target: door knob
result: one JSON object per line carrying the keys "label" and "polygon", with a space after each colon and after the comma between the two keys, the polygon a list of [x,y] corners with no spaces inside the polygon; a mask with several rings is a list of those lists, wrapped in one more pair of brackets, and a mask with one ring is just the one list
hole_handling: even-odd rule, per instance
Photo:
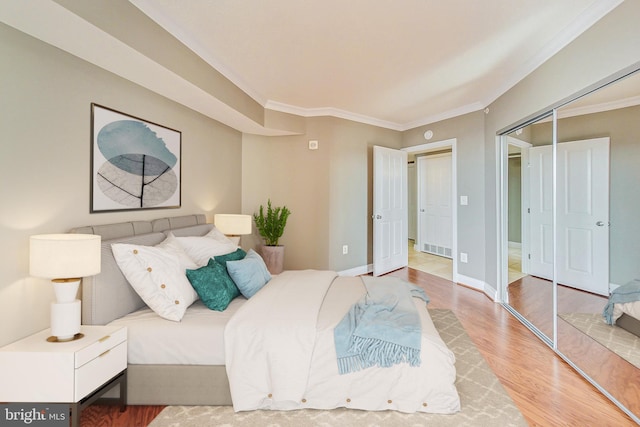
{"label": "door knob", "polygon": [[597,226],[601,227],[605,225],[606,224],[602,221],[597,221],[596,224]]}

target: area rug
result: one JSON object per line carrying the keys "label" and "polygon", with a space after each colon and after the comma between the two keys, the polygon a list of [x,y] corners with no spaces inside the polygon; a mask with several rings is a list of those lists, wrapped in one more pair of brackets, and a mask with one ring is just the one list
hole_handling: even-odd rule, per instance
{"label": "area rug", "polygon": [[635,366],[640,368],[640,338],[629,332],[617,326],[608,325],[600,314],[594,313],[566,313],[559,316],[576,328],[592,338],[596,341],[609,349]]}
{"label": "area rug", "polygon": [[287,427],[313,426],[334,427],[375,426],[394,427],[447,426],[455,427],[466,426],[500,427],[511,426],[528,426],[518,409],[465,331],[455,315],[450,310],[430,309],[431,316],[442,338],[456,356],[457,379],[456,384],[461,400],[461,412],[450,415],[426,414],[422,413],[408,414],[391,411],[372,412],[341,408],[332,410],[256,411],[234,413],[232,407],[218,406],[171,406],[164,409],[151,423],[149,427],[254,426]]}

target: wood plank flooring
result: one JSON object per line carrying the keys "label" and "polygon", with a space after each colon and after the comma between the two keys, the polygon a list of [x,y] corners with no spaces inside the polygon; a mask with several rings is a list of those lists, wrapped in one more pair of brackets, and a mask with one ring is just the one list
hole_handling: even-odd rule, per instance
{"label": "wood plank flooring", "polygon": [[[424,288],[431,300],[429,307],[451,309],[457,316],[469,335],[531,426],[632,426],[636,424],[560,358],[555,353],[501,306],[493,302],[482,293],[453,283],[447,280],[409,268],[404,268],[390,274],[407,280]],[[83,412],[81,422],[82,427],[107,426],[145,427],[161,410],[163,406],[130,406],[121,414],[117,407],[93,405]]]}
{"label": "wood plank flooring", "polygon": [[[602,345],[593,340],[559,317],[558,322],[558,349],[585,372],[587,373],[635,414],[640,414],[640,370]],[[527,318],[546,335],[551,337],[553,333],[553,314],[550,310],[552,298],[552,282],[532,276],[528,276],[509,285],[510,305]],[[558,286],[558,314],[581,313],[592,313],[600,316],[607,301],[606,297],[594,294],[567,286]]]}

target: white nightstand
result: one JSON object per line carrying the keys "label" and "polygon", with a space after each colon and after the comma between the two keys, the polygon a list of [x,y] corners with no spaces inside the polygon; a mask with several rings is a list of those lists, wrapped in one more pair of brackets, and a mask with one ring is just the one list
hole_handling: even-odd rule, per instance
{"label": "white nightstand", "polygon": [[68,403],[71,411],[72,426],[78,426],[81,410],[93,402],[118,383],[120,387],[120,395],[118,401],[124,410],[126,403],[127,333],[127,327],[93,326],[82,326],[83,338],[66,342],[49,342],[50,330],[45,330],[1,348],[0,349],[0,402],[29,402]]}

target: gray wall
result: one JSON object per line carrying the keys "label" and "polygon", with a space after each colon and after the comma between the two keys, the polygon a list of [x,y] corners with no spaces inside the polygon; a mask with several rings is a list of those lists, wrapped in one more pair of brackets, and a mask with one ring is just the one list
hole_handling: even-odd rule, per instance
{"label": "gray wall", "polygon": [[513,157],[508,160],[508,242],[521,243],[522,241],[522,212],[521,187],[522,183],[521,174],[522,169],[520,157]]}
{"label": "gray wall", "polygon": [[[3,132],[0,147],[0,234],[2,245],[0,260],[0,326],[0,346],[49,326],[49,304],[54,299],[50,284],[46,281],[29,277],[28,254],[29,236],[35,234],[65,232],[75,226],[205,212],[211,221],[214,213],[239,212],[241,205],[241,134],[208,118],[4,25],[0,24],[0,74],[0,128]],[[182,205],[181,209],[89,214],[90,105],[93,102],[182,131]]]}
{"label": "gray wall", "polygon": [[[306,118],[307,134],[282,137],[262,137],[245,135],[243,141],[243,213],[253,213],[270,198],[274,204],[288,206],[292,212],[281,242],[285,245],[285,269],[315,268],[341,271],[365,266],[372,262],[372,146],[377,145],[393,148],[400,148],[401,136],[400,132],[331,117]],[[243,238],[243,243],[250,247],[259,243],[259,236]],[[308,150],[308,140],[317,140],[320,146],[317,150]],[[349,253],[343,256],[341,247],[345,244],[349,246]]]}
{"label": "gray wall", "polygon": [[483,142],[485,113],[480,111],[420,127],[402,133],[402,147],[409,147],[421,145],[427,143],[423,137],[425,130],[432,130],[434,134],[433,142],[457,138],[457,187],[459,196],[467,195],[470,203],[466,206],[460,206],[458,202],[458,251],[468,253],[468,263],[458,263],[458,274],[482,281],[485,274],[485,231],[484,227],[485,203],[484,197],[485,187],[484,179],[485,175]]}

